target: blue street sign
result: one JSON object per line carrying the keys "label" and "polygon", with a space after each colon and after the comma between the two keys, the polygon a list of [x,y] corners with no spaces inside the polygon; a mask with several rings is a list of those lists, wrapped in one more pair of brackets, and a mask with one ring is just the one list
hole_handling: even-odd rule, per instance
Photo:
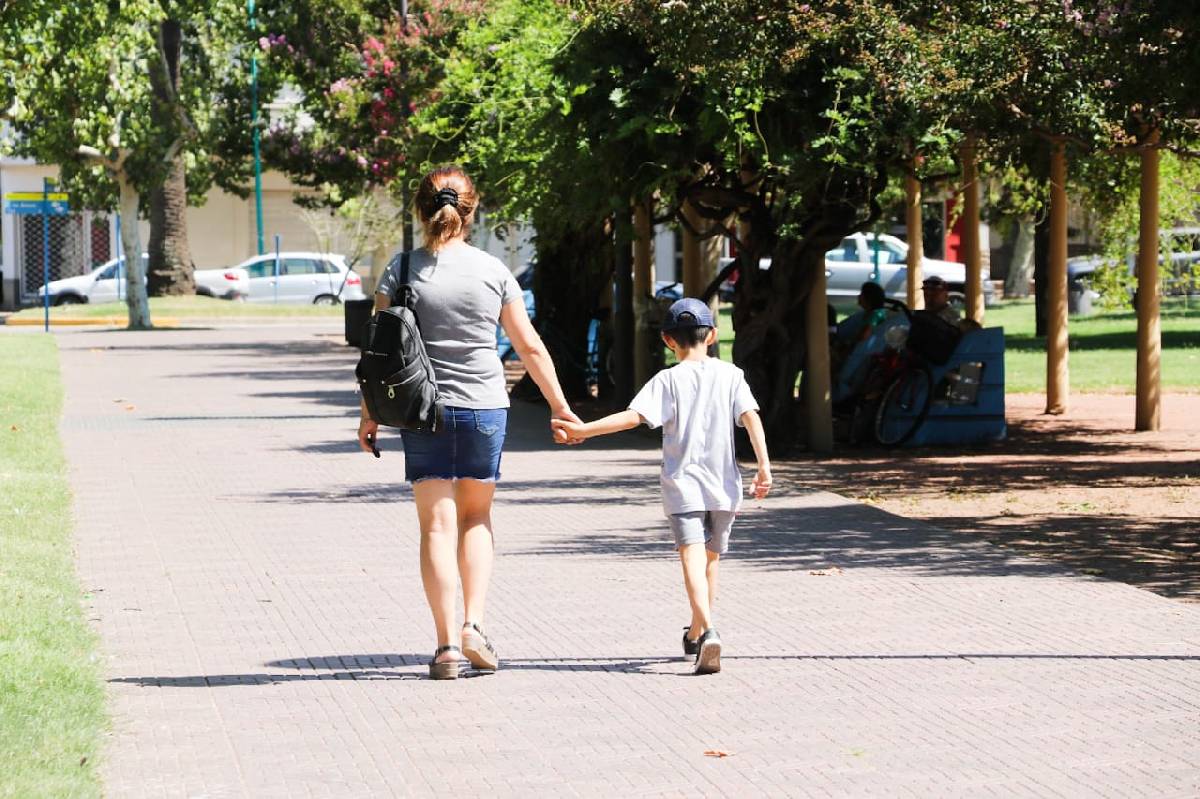
{"label": "blue street sign", "polygon": [[70,212],[69,208],[68,195],[64,193],[48,193],[48,200],[43,201],[43,194],[39,192],[16,192],[4,195],[3,213],[23,215],[66,215]]}

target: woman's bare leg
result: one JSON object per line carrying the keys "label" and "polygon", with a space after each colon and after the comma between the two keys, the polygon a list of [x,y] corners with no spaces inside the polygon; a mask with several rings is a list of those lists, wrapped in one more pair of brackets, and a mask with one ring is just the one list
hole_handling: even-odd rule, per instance
{"label": "woman's bare leg", "polygon": [[487,593],[493,566],[493,535],[491,511],[495,488],[494,482],[465,479],[456,482],[454,486],[454,497],[457,510],[458,552],[458,568],[463,583],[464,605],[464,621],[482,625],[486,606]]}
{"label": "woman's bare leg", "polygon": [[[414,483],[413,488],[421,532],[420,559],[422,582],[435,624],[438,647],[458,643],[455,619],[455,603],[459,575],[456,560],[456,553],[458,541],[454,486],[450,480],[429,479]],[[444,653],[438,660],[444,661],[453,659],[453,653]]]}

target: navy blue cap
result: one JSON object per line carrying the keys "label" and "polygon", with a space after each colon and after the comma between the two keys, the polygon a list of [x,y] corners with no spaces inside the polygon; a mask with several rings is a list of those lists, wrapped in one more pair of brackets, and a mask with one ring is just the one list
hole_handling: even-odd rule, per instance
{"label": "navy blue cap", "polygon": [[710,307],[698,299],[685,297],[673,303],[668,310],[661,329],[665,332],[686,328],[703,327],[716,327]]}

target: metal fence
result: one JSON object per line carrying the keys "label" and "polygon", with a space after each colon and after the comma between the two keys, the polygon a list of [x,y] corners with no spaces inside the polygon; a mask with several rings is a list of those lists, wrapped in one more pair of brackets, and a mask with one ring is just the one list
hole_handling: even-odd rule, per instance
{"label": "metal fence", "polygon": [[[112,240],[108,215],[88,212],[49,217],[49,264],[51,281],[83,274],[112,258]],[[20,269],[20,297],[23,304],[37,301],[37,291],[43,284],[43,218],[38,215],[22,215],[17,217],[16,256]]]}

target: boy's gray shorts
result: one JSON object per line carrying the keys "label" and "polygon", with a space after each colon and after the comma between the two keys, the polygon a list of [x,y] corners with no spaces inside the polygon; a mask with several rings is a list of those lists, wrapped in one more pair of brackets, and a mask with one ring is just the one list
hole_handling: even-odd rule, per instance
{"label": "boy's gray shorts", "polygon": [[736,514],[732,511],[713,510],[668,515],[668,520],[675,539],[675,545],[677,549],[686,545],[704,543],[709,551],[718,554],[723,554],[727,552],[732,525]]}

